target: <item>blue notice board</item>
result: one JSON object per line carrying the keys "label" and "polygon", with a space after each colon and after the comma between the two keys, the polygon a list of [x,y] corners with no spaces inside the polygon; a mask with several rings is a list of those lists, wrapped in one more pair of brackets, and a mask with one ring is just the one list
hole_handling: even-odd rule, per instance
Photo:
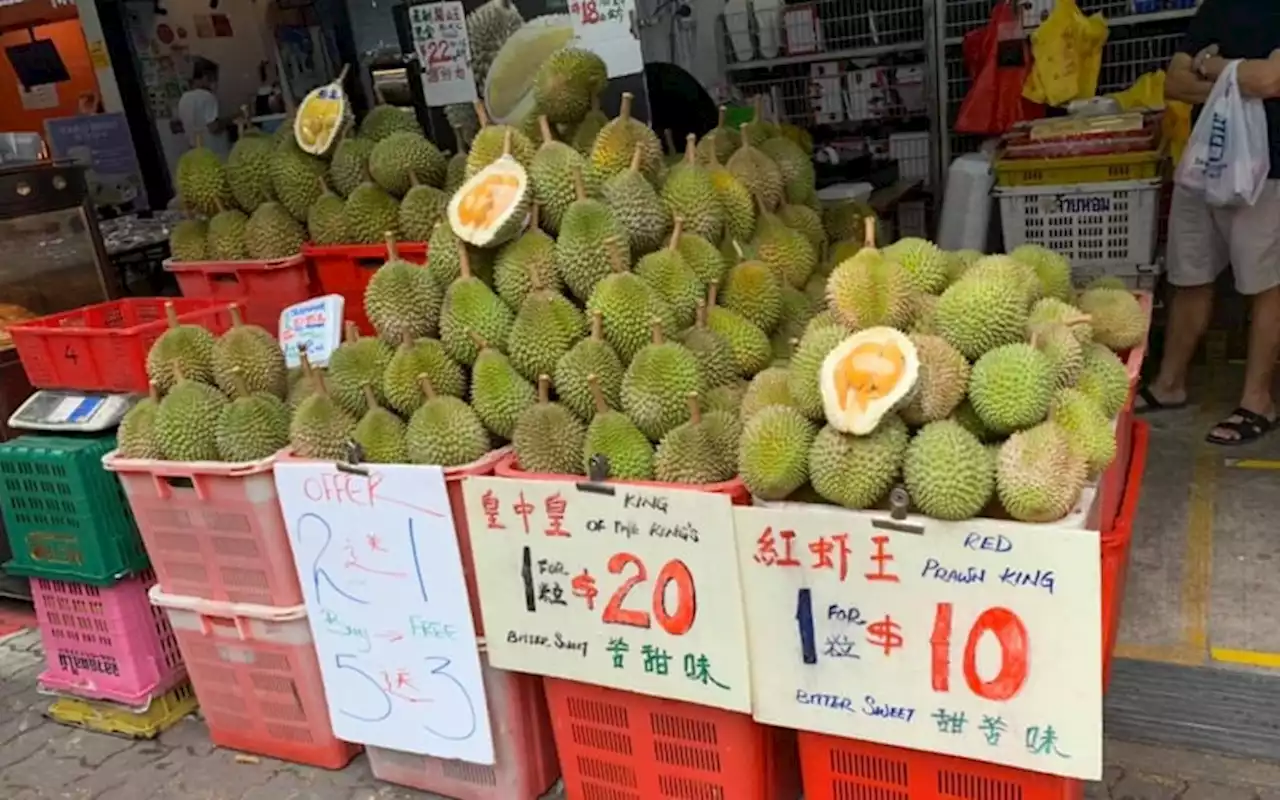
{"label": "blue notice board", "polygon": [[123,113],[103,113],[45,120],[46,139],[52,156],[57,159],[70,159],[88,166],[87,180],[95,206],[117,206],[134,210],[149,209],[141,171],[126,117]]}

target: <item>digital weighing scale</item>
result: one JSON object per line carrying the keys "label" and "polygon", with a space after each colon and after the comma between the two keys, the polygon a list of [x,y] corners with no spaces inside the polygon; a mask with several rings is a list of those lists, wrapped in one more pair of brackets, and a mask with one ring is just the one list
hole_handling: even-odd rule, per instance
{"label": "digital weighing scale", "polygon": [[63,434],[98,433],[114,429],[128,410],[142,398],[138,394],[113,394],[65,390],[39,390],[30,396],[8,420],[8,425],[15,429]]}

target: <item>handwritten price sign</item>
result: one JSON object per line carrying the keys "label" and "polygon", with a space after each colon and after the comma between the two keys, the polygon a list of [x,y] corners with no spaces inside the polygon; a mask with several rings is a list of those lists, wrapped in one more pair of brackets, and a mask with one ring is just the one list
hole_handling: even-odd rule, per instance
{"label": "handwritten price sign", "polygon": [[276,464],[275,477],[321,666],[334,733],[342,739],[396,750],[491,765],[495,763],[485,690],[457,542],[442,472],[438,467],[378,465],[364,476],[338,470],[330,463],[286,462]]}
{"label": "handwritten price sign", "polygon": [[476,99],[476,77],[470,66],[470,44],[466,26],[463,3],[455,0],[410,6],[408,12],[414,51],[423,71],[422,77],[424,92],[428,106],[441,106],[459,103],[470,103]]}
{"label": "handwritten price sign", "polygon": [[1100,571],[1098,533],[1052,526],[1030,526],[985,520],[951,524],[925,520],[912,530],[871,513],[790,504],[779,508],[734,508],[750,643],[755,717],[764,723],[946,754],[1093,781],[1101,777],[1102,719]]}
{"label": "handwritten price sign", "polygon": [[605,61],[610,78],[633,74],[643,70],[643,60],[639,39],[633,31],[633,25],[636,7],[635,0],[569,0],[569,9],[579,47],[594,51]]}
{"label": "handwritten price sign", "polygon": [[522,481],[494,478],[471,478],[465,486],[468,520],[491,663],[497,667],[574,680],[739,711],[751,710],[745,630],[734,551],[733,520],[729,498],[687,491],[618,486],[598,487],[566,481]]}

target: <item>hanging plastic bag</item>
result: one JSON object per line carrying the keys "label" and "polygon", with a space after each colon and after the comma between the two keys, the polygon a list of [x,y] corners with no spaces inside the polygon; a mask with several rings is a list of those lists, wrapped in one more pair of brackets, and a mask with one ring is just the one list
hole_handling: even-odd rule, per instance
{"label": "hanging plastic bag", "polygon": [[1044,107],[1023,99],[1022,88],[1030,71],[1031,53],[1025,42],[1016,11],[1009,0],[1002,0],[993,9],[991,18],[986,26],[966,34],[962,46],[964,62],[973,83],[960,108],[955,126],[955,132],[992,136],[1004,134],[1019,122],[1044,117]]}
{"label": "hanging plastic bag", "polygon": [[1253,205],[1259,196],[1270,170],[1268,128],[1264,105],[1262,99],[1242,97],[1237,78],[1238,61],[1232,61],[1223,70],[1203,108],[1178,167],[1175,180],[1185,189],[1202,194],[1210,205],[1219,207]]}
{"label": "hanging plastic bag", "polygon": [[1100,13],[1086,18],[1073,0],[1058,0],[1048,18],[1030,37],[1035,65],[1024,86],[1023,93],[1028,100],[1053,106],[1064,106],[1071,101],[1095,96],[1100,71],[1102,47],[1109,34],[1108,25]]}

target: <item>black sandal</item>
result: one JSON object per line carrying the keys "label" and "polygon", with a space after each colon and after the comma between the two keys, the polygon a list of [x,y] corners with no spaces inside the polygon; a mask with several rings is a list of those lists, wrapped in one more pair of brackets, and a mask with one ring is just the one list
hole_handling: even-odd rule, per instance
{"label": "black sandal", "polygon": [[1211,444],[1223,446],[1237,446],[1254,442],[1260,439],[1267,434],[1276,426],[1276,422],[1256,413],[1243,408],[1237,408],[1229,417],[1217,425],[1215,429],[1222,429],[1234,432],[1237,436],[1233,438],[1216,435],[1212,430],[1206,437],[1206,441]]}
{"label": "black sandal", "polygon": [[1187,400],[1174,403],[1163,403],[1154,395],[1149,386],[1143,385],[1137,392],[1137,396],[1142,399],[1145,405],[1140,408],[1135,408],[1134,413],[1138,415],[1180,410],[1186,408],[1188,404]]}

